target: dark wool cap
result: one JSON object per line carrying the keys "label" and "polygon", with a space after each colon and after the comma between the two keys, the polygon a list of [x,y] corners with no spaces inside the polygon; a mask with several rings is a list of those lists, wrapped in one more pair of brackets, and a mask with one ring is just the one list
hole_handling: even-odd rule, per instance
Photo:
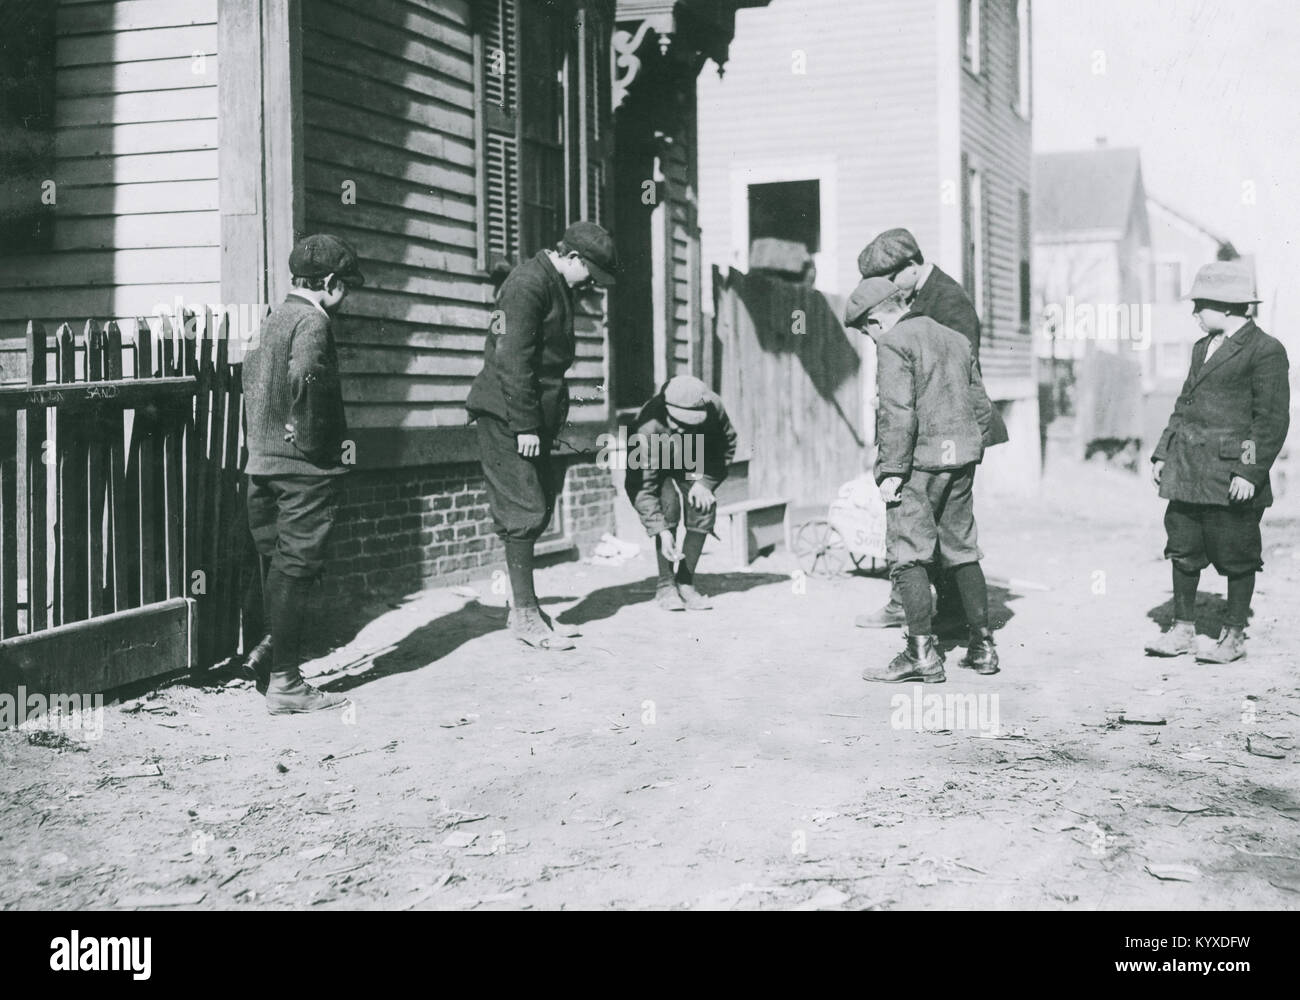
{"label": "dark wool cap", "polygon": [[908,229],[896,228],[882,232],[869,243],[859,255],[858,264],[860,272],[864,278],[877,277],[890,277],[902,268],[908,260],[920,255],[921,251],[914,236]]}

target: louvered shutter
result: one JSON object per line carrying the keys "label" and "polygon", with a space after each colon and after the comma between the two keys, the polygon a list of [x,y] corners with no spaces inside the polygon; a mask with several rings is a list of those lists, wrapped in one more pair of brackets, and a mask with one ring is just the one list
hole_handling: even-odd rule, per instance
{"label": "louvered shutter", "polygon": [[483,148],[482,156],[484,206],[481,214],[487,268],[517,263],[521,252],[520,238],[519,21],[518,0],[482,0],[477,10],[481,45]]}

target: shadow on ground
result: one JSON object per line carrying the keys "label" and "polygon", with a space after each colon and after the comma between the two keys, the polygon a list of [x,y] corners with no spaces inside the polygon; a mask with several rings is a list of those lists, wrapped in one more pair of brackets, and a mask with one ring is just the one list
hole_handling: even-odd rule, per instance
{"label": "shadow on ground", "polygon": [[[611,617],[624,607],[654,601],[656,578],[651,576],[641,580],[594,590],[576,605],[558,616],[557,620],[564,623],[578,625]],[[729,593],[748,591],[757,587],[778,583],[789,584],[790,578],[786,575],[770,573],[736,573],[710,574],[696,573],[696,586],[705,596],[714,597]]]}
{"label": "shadow on ground", "polygon": [[[1195,609],[1197,632],[1217,639],[1221,633],[1227,606],[1226,599],[1220,595],[1198,591]],[[1162,630],[1172,626],[1174,618],[1172,597],[1148,611],[1146,617],[1159,625]]]}

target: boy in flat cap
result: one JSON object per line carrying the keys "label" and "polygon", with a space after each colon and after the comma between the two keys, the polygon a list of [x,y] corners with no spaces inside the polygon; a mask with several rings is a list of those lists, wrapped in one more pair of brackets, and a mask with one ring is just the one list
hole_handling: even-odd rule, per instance
{"label": "boy in flat cap", "polygon": [[[716,518],[716,489],[726,477],[735,454],[737,436],[720,398],[696,377],[681,374],[667,381],[658,393],[643,406],[630,429],[625,489],[649,535],[655,539],[657,566],[656,603],[667,611],[708,610],[713,604],[694,587],[694,574],[707,536],[713,529]],[[677,538],[678,521],[684,522],[685,532],[679,549]]]}
{"label": "boy in flat cap", "polygon": [[503,542],[512,593],[509,626],[513,635],[527,645],[546,650],[572,650],[575,629],[554,623],[540,608],[534,587],[534,543],[549,524],[565,469],[551,458],[552,445],[567,418],[570,400],[564,376],[575,358],[574,289],[592,284],[613,285],[618,260],[613,240],[602,227],[589,221],[570,224],[555,248],[542,250],[510,272],[497,294],[497,310],[486,339],[483,368],[474,382],[465,405],[476,428],[489,505],[497,533]]}
{"label": "boy in flat cap", "polygon": [[1196,655],[1201,662],[1230,662],[1245,656],[1245,634],[1257,572],[1262,568],[1260,523],[1264,509],[1272,503],[1269,471],[1284,443],[1289,425],[1288,357],[1283,346],[1249,319],[1249,305],[1258,302],[1251,267],[1245,260],[1216,261],[1199,269],[1188,297],[1193,300],[1193,312],[1206,335],[1194,345],[1190,369],[1168,424],[1152,456],[1152,473],[1161,497],[1170,500],[1164,517],[1167,536],[1166,557],[1172,561],[1175,624],[1146,648],[1151,655],[1172,656],[1195,651],[1195,603],[1201,570],[1210,564],[1227,579],[1227,612],[1217,645]]}
{"label": "boy in flat cap", "polygon": [[339,477],[348,471],[341,458],[347,430],[331,319],[351,289],[365,284],[356,253],[342,238],[319,233],[297,241],[289,259],[294,284],[285,301],[272,310],[260,327],[257,345],[243,360],[244,419],[247,448],[247,507],[250,531],[266,571],[263,584],[264,618],[269,627],[269,657],[265,640],[258,656],[250,658],[271,714],[311,712],[339,705],[348,699],[318,690],[305,682],[300,673],[303,626],[312,585],[324,571],[324,555],[335,517]]}
{"label": "boy in flat cap", "polygon": [[[965,337],[970,345],[975,364],[979,365],[981,330],[979,315],[962,285],[932,263],[926,262],[914,235],[904,227],[883,231],[865,247],[857,259],[862,278],[886,277],[901,289],[907,302],[909,315],[925,316]],[[933,579],[936,590],[936,620],[940,631],[960,630],[964,624],[961,602],[950,575],[938,572]],[[885,607],[856,617],[855,624],[865,628],[893,627],[905,623],[900,594],[895,589]],[[993,407],[990,446],[1008,441],[1007,430],[999,412]]]}
{"label": "boy in flat cap", "polygon": [[878,355],[878,419],[876,477],[887,505],[887,546],[894,586],[901,596],[907,625],[906,647],[887,667],[862,671],[865,680],[944,682],[944,657],[934,637],[928,567],[935,562],[951,572],[970,627],[969,647],[960,665],[986,675],[998,672],[998,658],[988,620],[987,586],[980,565],[972,493],[975,466],[981,461],[990,434],[992,408],[967,340],[927,317],[909,315],[902,291],[885,277],[866,278],[849,297],[844,324],[862,329],[875,339]]}

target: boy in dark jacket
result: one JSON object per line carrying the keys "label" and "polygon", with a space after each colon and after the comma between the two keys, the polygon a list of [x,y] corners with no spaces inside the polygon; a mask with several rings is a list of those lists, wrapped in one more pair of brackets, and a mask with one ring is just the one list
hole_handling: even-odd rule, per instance
{"label": "boy in dark jacket", "polygon": [[1245,656],[1245,632],[1257,573],[1262,568],[1260,523],[1264,509],[1272,503],[1269,471],[1281,450],[1289,427],[1288,357],[1281,343],[1261,330],[1248,316],[1248,305],[1258,302],[1250,265],[1240,260],[1212,262],[1199,270],[1190,293],[1195,317],[1207,335],[1194,345],[1190,369],[1168,424],[1152,456],[1153,476],[1161,497],[1170,500],[1164,519],[1168,538],[1165,554],[1172,562],[1175,624],[1146,648],[1151,655],[1174,656],[1195,650],[1195,603],[1201,570],[1212,564],[1227,580],[1228,605],[1223,628],[1215,648],[1196,655],[1201,662],[1230,662]]}
{"label": "boy in dark jacket", "polygon": [[[885,230],[872,240],[859,255],[858,264],[862,278],[882,276],[890,279],[902,290],[910,316],[925,316],[965,337],[969,341],[975,364],[979,365],[981,333],[980,319],[970,298],[961,284],[931,262],[926,262],[913,234],[907,228]],[[964,623],[960,599],[949,573],[936,573],[933,580],[936,590],[936,624],[939,631],[960,630]],[[885,607],[859,616],[854,623],[869,629],[902,625],[904,617],[900,596],[895,589]],[[988,445],[1007,443],[1008,434],[999,412],[994,407]]]}
{"label": "boy in dark jacket", "polygon": [[[696,377],[682,375],[672,378],[642,408],[630,429],[625,489],[648,534],[655,540],[658,573],[656,603],[668,611],[708,610],[712,603],[694,587],[694,574],[707,536],[713,529],[716,518],[716,490],[727,475],[736,450],[736,434],[720,398]],[[678,521],[684,522],[685,534],[679,549],[677,541]]]}
{"label": "boy in dark jacket", "polygon": [[885,669],[864,669],[864,680],[944,682],[943,659],[932,631],[932,611],[928,567],[937,560],[944,569],[950,569],[970,626],[969,649],[960,664],[985,675],[998,672],[998,658],[989,626],[987,588],[980,564],[972,492],[975,466],[981,461],[991,430],[991,407],[968,341],[927,317],[909,316],[901,290],[886,278],[866,278],[851,294],[846,311],[845,326],[864,328],[877,343],[879,398],[876,477],[887,505],[887,547],[895,589],[901,595],[907,622],[907,646]]}
{"label": "boy in dark jacket", "polygon": [[573,628],[556,625],[541,611],[534,589],[534,543],[549,524],[564,472],[562,464],[551,462],[551,448],[567,418],[570,400],[564,376],[575,357],[573,289],[594,282],[612,286],[618,262],[613,240],[603,228],[592,222],[577,222],[568,227],[556,248],[541,251],[515,268],[501,287],[485,346],[483,367],[472,386],[465,406],[476,427],[489,504],[497,533],[503,542],[512,591],[509,626],[516,639],[540,649],[573,649]]}
{"label": "boy in dark jacket", "polygon": [[351,288],[365,284],[355,251],[343,240],[324,233],[303,238],[294,247],[289,261],[294,287],[285,300],[266,317],[259,330],[257,346],[245,356],[242,370],[247,451],[247,510],[252,537],[263,562],[269,565],[263,587],[264,617],[269,626],[269,662],[255,665],[258,685],[272,714],[302,713],[330,708],[348,700],[342,696],[324,693],[306,683],[300,673],[302,633],[311,586],[324,570],[324,555],[334,521],[339,478],[349,470],[342,462],[342,449],[347,430],[331,319]]}

